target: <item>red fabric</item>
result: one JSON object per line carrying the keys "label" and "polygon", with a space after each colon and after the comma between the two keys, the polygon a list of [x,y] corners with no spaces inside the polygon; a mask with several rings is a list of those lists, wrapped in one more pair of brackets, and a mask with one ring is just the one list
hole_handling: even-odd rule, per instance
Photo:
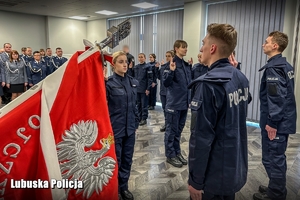
{"label": "red fabric", "polygon": [[[41,116],[41,90],[19,106],[15,108],[9,113],[0,119],[0,134],[1,138],[0,145],[1,154],[0,159],[0,198],[21,200],[22,199],[52,199],[50,187],[49,189],[11,189],[10,179],[21,180],[19,179],[30,180],[49,180],[46,166],[40,143],[40,129],[32,129],[28,124],[29,117],[35,115]],[[86,121],[91,120],[97,122],[98,130],[98,136],[93,146],[83,148],[86,153],[104,148],[100,140],[108,137],[112,132],[106,100],[106,94],[100,53],[96,52],[78,64],[77,59],[81,53],[77,52],[70,60],[66,69],[55,100],[51,110],[49,114],[56,144],[62,142],[62,135],[68,130],[72,124],[76,124],[81,120]],[[114,144],[111,144],[110,149],[100,158],[96,160],[94,166],[96,167],[99,160],[103,157],[110,157],[116,161],[112,177],[107,185],[103,185],[102,191],[94,191],[89,199],[103,199],[118,200],[118,182],[117,178],[118,174],[117,163]],[[18,149],[9,147],[7,150],[8,156],[3,155],[3,150],[5,146],[12,143],[20,146],[20,151],[15,158],[10,156],[16,153]],[[68,194],[68,199],[83,199],[83,192],[76,194],[76,190],[70,190]],[[18,129],[22,127],[25,127],[24,136],[31,136],[27,143],[16,134]],[[4,170],[9,167],[9,162],[13,162],[11,169],[7,174]],[[39,127],[39,121],[34,118],[33,123]],[[111,57],[106,56],[107,61],[111,61]]]}
{"label": "red fabric", "polygon": [[[0,119],[0,133],[1,137],[0,144],[1,153],[0,160],[0,198],[5,196],[4,200],[13,199],[19,200],[24,199],[52,199],[50,189],[11,189],[11,179],[18,180],[24,179],[25,180],[36,180],[38,179],[45,180],[49,179],[43,155],[41,150],[39,134],[40,130],[31,128],[28,122],[30,117],[34,115],[40,116],[41,110],[40,111],[41,103],[41,91],[31,97],[22,104]],[[10,144],[21,147],[17,157],[10,157],[18,152],[18,149],[10,146],[7,150],[8,155],[6,157],[3,152],[4,148]],[[31,136],[25,144],[25,140],[18,136],[17,132],[19,128],[26,128],[21,133],[27,137]],[[37,126],[41,123],[35,118],[31,121]],[[8,170],[10,165],[8,162],[14,162],[10,170]],[[4,168],[5,168],[10,172],[6,173]]]}
{"label": "red fabric", "polygon": [[[62,139],[62,133],[69,129],[72,124],[77,123],[82,120],[85,121],[92,120],[97,122],[98,126],[98,136],[94,145],[90,148],[85,148],[85,151],[91,150],[99,150],[102,148],[102,144],[100,144],[100,140],[108,137],[110,133],[112,136],[112,130],[107,106],[105,84],[103,74],[103,68],[101,62],[101,56],[99,52],[97,52],[90,56],[80,63],[77,63],[77,59],[80,54],[79,51],[70,59],[55,101],[50,113],[50,117],[56,142],[59,143]],[[95,191],[90,199],[118,199],[117,162],[115,166],[116,167],[112,178],[107,186],[103,186],[102,192],[98,195]],[[114,143],[108,152],[103,156],[109,156],[116,160]],[[82,193],[76,195],[74,190],[69,193],[68,199],[78,199],[82,197]]]}

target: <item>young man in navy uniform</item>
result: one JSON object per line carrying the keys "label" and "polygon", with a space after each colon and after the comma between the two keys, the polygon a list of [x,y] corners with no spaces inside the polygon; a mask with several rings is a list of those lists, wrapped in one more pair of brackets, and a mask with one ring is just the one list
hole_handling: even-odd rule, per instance
{"label": "young man in navy uniform", "polygon": [[286,199],[287,192],[286,187],[286,172],[287,168],[285,152],[286,151],[289,134],[295,134],[296,130],[296,105],[294,91],[294,68],[287,62],[285,57],[282,57],[282,53],[288,45],[288,36],[282,32],[274,31],[269,34],[263,45],[263,51],[268,57],[268,63],[259,70],[263,72],[260,89],[260,124],[262,139],[262,162],[265,168],[269,178],[269,182],[268,187],[264,186],[259,186],[259,193],[253,195],[253,200],[264,200],[271,199],[282,200]]}
{"label": "young man in navy uniform", "polygon": [[45,78],[48,74],[47,67],[46,68],[46,63],[41,61],[41,56],[39,51],[35,51],[33,54],[34,60],[28,63],[28,67],[27,67],[29,75],[29,77],[27,73],[28,81],[30,87],[38,83]]}
{"label": "young man in navy uniform", "polygon": [[61,48],[59,47],[56,48],[56,53],[57,55],[53,57],[52,58],[52,68],[51,73],[53,72],[65,63],[68,59],[62,56],[63,54],[63,52]]}
{"label": "young man in navy uniform", "polygon": [[[137,88],[137,104],[139,116],[139,121],[140,121],[139,125],[143,125],[147,124],[148,112],[148,101],[150,90],[151,85],[153,80],[153,74],[151,66],[146,63],[146,57],[144,53],[140,53],[138,56],[139,64],[133,67],[131,71],[128,71],[128,75],[130,75],[137,79],[139,83],[139,85]],[[132,65],[131,62],[130,65]]]}
{"label": "young man in navy uniform", "polygon": [[167,162],[176,167],[182,167],[182,165],[187,165],[187,160],[182,156],[181,151],[180,144],[181,134],[183,129],[185,125],[188,109],[190,101],[190,93],[187,87],[191,80],[191,74],[192,60],[186,63],[183,59],[187,52],[187,43],[182,40],[177,40],[174,44],[175,57],[171,60],[169,64],[164,71],[163,83],[166,88],[167,92],[166,99],[167,97],[165,111],[166,115],[166,119],[165,144],[165,154],[167,158]]}
{"label": "young man in navy uniform", "polygon": [[209,200],[213,199],[234,200],[235,194],[243,187],[247,180],[248,162],[247,135],[246,120],[247,112],[249,83],[245,75],[231,65],[228,59],[229,55],[233,52],[237,42],[237,32],[230,24],[210,24],[207,28],[207,34],[202,41],[202,46],[200,50],[202,54],[201,62],[210,67],[207,73],[193,81],[189,86],[193,91],[194,95],[191,102],[191,134],[189,146],[189,172],[188,187],[190,194],[192,200]]}

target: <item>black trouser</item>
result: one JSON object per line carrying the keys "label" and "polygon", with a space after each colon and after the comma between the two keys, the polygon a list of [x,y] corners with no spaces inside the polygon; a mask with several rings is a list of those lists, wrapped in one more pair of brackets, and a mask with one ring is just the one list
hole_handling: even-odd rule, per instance
{"label": "black trouser", "polygon": [[128,182],[130,175],[131,167],[132,163],[132,159],[134,151],[135,137],[135,133],[134,133],[129,136],[125,136],[120,138],[115,138],[115,143],[116,155],[118,163],[118,176],[119,192],[126,190],[128,190]]}
{"label": "black trouser", "polygon": [[137,102],[139,117],[139,121],[144,120],[146,120],[148,117],[148,96],[144,93],[137,93]]}
{"label": "black trouser", "polygon": [[167,158],[171,158],[175,157],[179,154],[181,153],[180,143],[181,135],[183,129],[185,125],[188,110],[174,110],[168,111],[171,109],[167,109],[166,112],[166,123],[165,140],[164,138],[165,146],[165,154]]}
{"label": "black trouser", "polygon": [[261,134],[262,136],[262,162],[268,175],[269,179],[269,183],[268,187],[267,194],[272,200],[285,200],[287,195],[286,184],[286,171],[287,169],[285,152],[287,147],[288,137],[290,135],[284,134],[277,134],[274,140],[271,141],[268,137],[268,134],[266,130],[262,130]]}
{"label": "black trouser", "polygon": [[3,91],[4,95],[2,97],[2,101],[6,103],[9,103],[11,100],[11,95],[12,95],[9,91],[9,87],[8,89],[5,85],[3,88]]}
{"label": "black trouser", "polygon": [[156,87],[151,87],[150,89],[149,100],[148,105],[151,106],[155,107],[156,105],[156,97],[157,89],[157,85],[154,86]]}

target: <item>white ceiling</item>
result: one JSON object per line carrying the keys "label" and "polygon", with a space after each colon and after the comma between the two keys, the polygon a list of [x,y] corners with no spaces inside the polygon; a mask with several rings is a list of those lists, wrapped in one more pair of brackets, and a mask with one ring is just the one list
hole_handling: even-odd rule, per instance
{"label": "white ceiling", "polygon": [[[88,21],[98,19],[117,17],[127,15],[140,14],[150,12],[163,10],[182,7],[188,2],[198,1],[200,0],[145,0],[146,2],[158,5],[159,6],[155,8],[145,9],[146,10],[131,6],[133,4],[144,2],[143,0],[0,0],[0,10],[7,11],[39,15],[61,17],[66,18],[74,16],[90,16],[88,20],[83,21]],[[118,12],[118,14],[109,16],[105,15],[96,14],[95,11],[106,10]]]}

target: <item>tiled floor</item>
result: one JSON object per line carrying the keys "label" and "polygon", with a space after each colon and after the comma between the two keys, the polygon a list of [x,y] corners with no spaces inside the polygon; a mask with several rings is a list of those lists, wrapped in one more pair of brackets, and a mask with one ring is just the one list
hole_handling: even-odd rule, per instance
{"label": "tiled floor", "polygon": [[[166,163],[166,159],[164,155],[164,134],[158,130],[164,121],[163,114],[160,107],[157,106],[155,111],[149,111],[149,115],[148,124],[140,127],[137,132],[135,150],[129,188],[133,193],[136,200],[161,200],[166,199],[181,200],[185,200],[189,199],[189,194],[187,188],[188,171],[187,166],[180,168],[176,168]],[[249,170],[247,183],[236,195],[236,200],[251,200],[253,193],[257,192],[258,186],[261,184],[267,185],[268,181],[267,175],[261,162],[261,145],[260,130],[252,127],[248,127]],[[286,152],[288,165],[287,178],[287,185],[288,193],[287,200],[300,200],[300,134],[290,135],[288,148]],[[188,156],[188,148],[190,121],[190,113],[182,134],[181,145],[183,155]]]}

